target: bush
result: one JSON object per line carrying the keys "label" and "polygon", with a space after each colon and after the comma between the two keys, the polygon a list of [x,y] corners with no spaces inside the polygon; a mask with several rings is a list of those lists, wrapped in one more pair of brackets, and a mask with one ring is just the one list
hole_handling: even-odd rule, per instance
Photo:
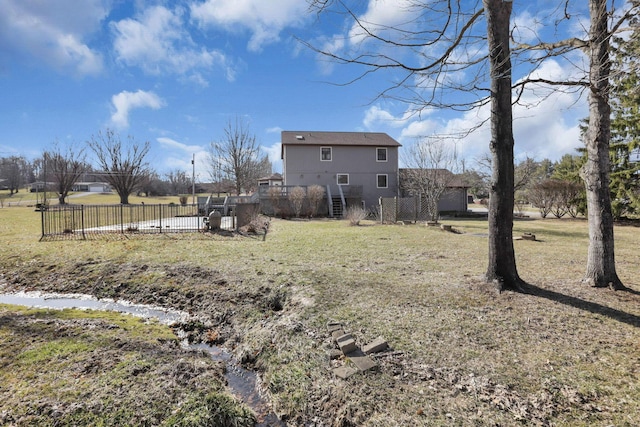
{"label": "bush", "polygon": [[318,214],[319,207],[321,202],[325,195],[325,190],[323,186],[317,185],[312,185],[307,189],[307,193],[311,209],[311,215],[312,217]]}
{"label": "bush", "polygon": [[291,204],[296,217],[299,217],[301,212],[304,201],[306,197],[306,193],[305,189],[299,186],[295,186],[289,193],[289,200]]}
{"label": "bush", "polygon": [[270,186],[267,191],[267,194],[271,202],[273,213],[274,216],[278,215],[281,211],[280,202],[282,195],[282,187],[278,186]]}
{"label": "bush", "polygon": [[362,220],[366,218],[367,214],[364,209],[358,206],[349,206],[346,211],[345,218],[348,219],[351,226],[355,226],[359,225]]}

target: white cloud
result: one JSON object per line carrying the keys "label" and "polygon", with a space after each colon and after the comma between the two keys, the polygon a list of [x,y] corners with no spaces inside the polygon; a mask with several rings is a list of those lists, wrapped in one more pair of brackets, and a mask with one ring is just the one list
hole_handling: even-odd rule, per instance
{"label": "white cloud", "polygon": [[[196,182],[208,181],[209,177],[208,164],[209,164],[208,155],[206,148],[200,145],[191,145],[183,143],[167,137],[158,137],[156,139],[162,148],[162,156],[157,162],[159,169],[167,171],[176,169],[187,173],[189,177],[193,174],[195,168]],[[194,165],[190,162],[194,158]]]}
{"label": "white cloud", "polygon": [[[577,100],[578,94],[556,92],[538,102],[526,106],[520,105],[515,106],[513,112],[514,118],[513,127],[515,143],[514,151],[515,157],[521,159],[526,156],[539,160],[547,158],[553,161],[558,160],[565,154],[575,154],[575,149],[582,145],[579,139],[579,119],[586,116],[587,112],[584,100]],[[467,112],[456,118],[447,121],[446,125],[435,130],[435,134],[453,135],[458,144],[460,156],[470,160],[476,159],[489,152],[489,143],[491,138],[489,117],[490,113],[490,106],[486,105],[476,110]],[[483,125],[476,129],[479,124]]]}
{"label": "white cloud", "polygon": [[227,80],[231,81],[235,80],[235,71],[227,58],[221,51],[198,48],[184,27],[182,12],[178,9],[173,11],[161,6],[147,8],[137,19],[128,18],[111,24],[112,30],[115,36],[114,47],[118,60],[126,65],[141,67],[146,73],[155,75],[167,72],[187,76],[188,80],[204,86],[208,84],[201,72],[210,70],[214,67],[219,67],[224,70]]}
{"label": "white cloud", "polygon": [[543,28],[543,24],[536,14],[532,14],[528,11],[525,11],[515,16],[512,22],[512,36],[517,43],[531,43],[537,41],[539,36],[539,31]]}
{"label": "white cloud", "polygon": [[168,149],[175,149],[189,153],[196,153],[202,151],[204,147],[197,145],[188,145],[174,140],[170,138],[164,137],[158,137],[157,140],[162,146]]}
{"label": "white cloud", "polygon": [[110,12],[102,0],[90,0],[79,2],[75,0],[61,0],[54,2],[45,2],[33,0],[1,0],[0,5],[0,50],[4,50],[39,63],[44,63],[60,70],[70,70],[78,75],[90,75],[99,73],[103,68],[102,56],[88,46],[84,40],[100,29],[101,22]]}
{"label": "white cloud", "polygon": [[228,31],[248,30],[252,34],[248,43],[248,49],[252,51],[260,51],[264,45],[276,42],[280,39],[280,34],[286,27],[299,27],[306,21],[308,5],[305,1],[297,0],[206,0],[202,2],[195,2],[190,5],[192,19],[206,26],[221,28]]}
{"label": "white cloud", "polygon": [[269,146],[261,146],[261,148],[267,155],[272,164],[272,169],[276,172],[282,172],[281,149],[281,142],[277,142]]}
{"label": "white cloud", "polygon": [[369,37],[367,33],[370,32],[381,36],[388,28],[407,28],[411,26],[416,17],[416,9],[414,0],[369,0],[368,6],[366,12],[358,18],[360,24],[365,27],[367,31],[364,31],[358,23],[354,23],[349,32],[350,44],[359,44]]}
{"label": "white cloud", "polygon": [[111,117],[111,121],[117,128],[127,128],[129,125],[129,114],[132,109],[141,108],[150,108],[156,110],[165,106],[165,103],[156,93],[139,90],[136,92],[132,92],[124,91],[112,96],[112,102],[114,111]]}
{"label": "white cloud", "polygon": [[382,108],[378,105],[374,105],[365,110],[365,116],[363,120],[363,124],[366,129],[373,130],[381,126],[395,128],[405,126],[411,119],[411,113],[406,110],[402,116],[395,116],[389,111]]}

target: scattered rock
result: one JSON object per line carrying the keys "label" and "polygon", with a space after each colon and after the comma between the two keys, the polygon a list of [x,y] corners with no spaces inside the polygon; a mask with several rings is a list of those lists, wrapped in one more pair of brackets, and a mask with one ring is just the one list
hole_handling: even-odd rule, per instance
{"label": "scattered rock", "polygon": [[358,348],[353,337],[349,334],[344,334],[336,339],[336,342],[341,351],[346,355],[357,350]]}
{"label": "scattered rock", "polygon": [[356,350],[346,355],[356,366],[358,370],[363,372],[377,367],[376,362],[372,360],[369,356],[364,353],[360,349],[356,349]]}
{"label": "scattered rock", "polygon": [[370,343],[362,347],[362,350],[365,354],[370,355],[368,354],[380,352],[386,350],[388,347],[388,343],[381,337],[379,337]]}
{"label": "scattered rock", "polygon": [[342,379],[346,379],[355,374],[358,372],[356,369],[346,366],[340,366],[342,367],[337,367],[332,370],[335,375]]}
{"label": "scattered rock", "polygon": [[[345,379],[357,372],[363,372],[371,369],[377,367],[377,363],[365,352],[356,345],[354,337],[350,334],[344,332],[343,325],[337,322],[329,322],[327,326],[334,342],[339,348],[338,356],[334,356],[336,351],[330,352],[330,360],[334,360],[339,358],[340,353],[344,354],[356,367],[357,369],[345,366],[341,366],[333,369],[334,374],[339,377]],[[380,337],[364,347],[370,353],[382,351],[388,348],[388,343]]]}

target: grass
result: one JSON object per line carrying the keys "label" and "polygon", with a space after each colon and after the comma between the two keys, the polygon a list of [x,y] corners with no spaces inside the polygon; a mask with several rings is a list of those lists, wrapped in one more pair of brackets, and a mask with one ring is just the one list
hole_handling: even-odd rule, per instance
{"label": "grass", "polygon": [[[8,190],[0,190],[0,199],[6,207],[16,207],[21,206],[26,207],[34,205],[37,202],[42,202],[43,197],[43,193],[32,193],[26,189],[22,189],[17,193],[10,195]],[[115,193],[104,194],[104,193],[70,192],[66,202],[70,204],[120,204],[120,197]],[[131,194],[129,197],[129,204],[165,204],[172,203],[179,204],[179,196],[142,197]],[[46,198],[50,205],[58,205],[58,198],[56,192],[47,192]],[[191,203],[191,196],[187,201]]]}
{"label": "grass", "polygon": [[[206,425],[235,426],[253,426],[253,414],[224,392],[221,367],[207,356],[182,350],[175,335],[168,327],[129,316],[113,313],[30,309],[0,304],[0,399],[0,424],[22,426],[89,425],[112,426],[127,425],[202,426]],[[215,407],[211,407],[211,400],[223,403]]]}
{"label": "grass", "polygon": [[[0,209],[0,269],[8,281],[23,288],[105,292],[188,309],[202,317],[242,359],[262,370],[263,384],[277,412],[300,424],[314,417],[336,425],[556,425],[560,426],[635,425],[640,418],[640,298],[636,292],[616,292],[582,286],[588,242],[587,222],[583,220],[525,219],[514,222],[514,234],[535,233],[537,241],[514,240],[519,273],[534,289],[534,294],[495,293],[481,281],[487,258],[487,221],[472,219],[445,219],[460,235],[418,225],[376,225],[364,220],[359,227],[349,226],[347,221],[272,221],[266,241],[239,236],[226,238],[196,234],[93,241],[39,243],[38,215],[22,208]],[[361,345],[382,335],[395,352],[377,359],[380,368],[342,381],[333,376],[327,353],[332,346],[325,322],[341,321]],[[617,272],[625,284],[636,291],[640,253],[636,250],[640,227],[616,227]],[[285,301],[282,310],[273,310],[272,300]]]}

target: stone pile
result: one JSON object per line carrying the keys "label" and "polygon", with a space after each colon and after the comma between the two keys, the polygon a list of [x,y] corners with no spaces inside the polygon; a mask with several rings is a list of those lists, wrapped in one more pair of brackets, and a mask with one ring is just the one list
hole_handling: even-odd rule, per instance
{"label": "stone pile", "polygon": [[336,376],[345,379],[356,373],[366,371],[374,368],[378,365],[370,356],[371,354],[383,351],[388,348],[388,343],[381,337],[378,338],[360,348],[356,343],[355,338],[350,333],[346,333],[342,324],[338,322],[329,322],[327,327],[337,348],[329,353],[332,360],[343,356],[353,363],[355,368],[349,365],[345,365],[337,367],[332,370]]}

